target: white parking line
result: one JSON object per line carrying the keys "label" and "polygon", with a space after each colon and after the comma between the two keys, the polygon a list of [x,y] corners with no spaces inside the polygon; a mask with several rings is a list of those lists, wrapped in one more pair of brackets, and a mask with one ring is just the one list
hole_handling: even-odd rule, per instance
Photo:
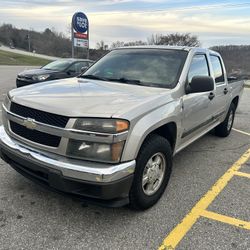
{"label": "white parking line", "polygon": [[231,130],[233,130],[242,134],[250,136],[250,133],[246,133],[248,132],[242,131],[234,128]]}

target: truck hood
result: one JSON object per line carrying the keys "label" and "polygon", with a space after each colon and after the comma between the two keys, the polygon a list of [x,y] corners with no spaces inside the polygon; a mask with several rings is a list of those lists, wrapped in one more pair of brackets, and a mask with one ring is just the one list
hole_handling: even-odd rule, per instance
{"label": "truck hood", "polygon": [[[146,108],[146,106],[150,106],[150,110],[155,105],[160,105],[160,103],[155,100],[171,91],[167,89],[140,86],[128,84],[110,82],[76,78],[69,79],[66,79],[46,82],[17,89],[10,91],[9,95],[12,101],[22,105],[48,112],[73,117],[120,117],[126,118],[126,114],[135,109]],[[168,100],[165,95],[164,102]]]}

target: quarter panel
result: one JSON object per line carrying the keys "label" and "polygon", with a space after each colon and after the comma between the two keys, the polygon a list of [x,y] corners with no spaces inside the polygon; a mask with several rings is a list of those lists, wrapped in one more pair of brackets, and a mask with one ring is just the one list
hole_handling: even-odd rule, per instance
{"label": "quarter panel", "polygon": [[143,116],[138,120],[131,122],[131,128],[124,149],[122,157],[122,161],[126,161],[133,160],[136,158],[139,151],[145,139],[151,132],[164,125],[171,122],[175,122],[177,126],[177,137],[180,130],[180,122],[181,104],[180,97],[174,101],[163,106]]}

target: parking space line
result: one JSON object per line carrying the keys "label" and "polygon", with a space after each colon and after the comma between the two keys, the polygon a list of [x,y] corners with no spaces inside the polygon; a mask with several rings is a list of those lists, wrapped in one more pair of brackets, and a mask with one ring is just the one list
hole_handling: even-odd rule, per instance
{"label": "parking space line", "polygon": [[232,130],[233,130],[242,134],[250,136],[250,133],[248,133],[244,131],[233,128]]}
{"label": "parking space line", "polygon": [[245,229],[250,230],[250,222],[245,221],[241,220],[231,217],[230,217],[216,213],[209,211],[205,210],[201,212],[201,216],[205,217],[209,219],[215,220],[221,222],[235,226]]}
{"label": "parking space line", "polygon": [[235,175],[243,177],[250,178],[250,174],[249,173],[245,173],[240,171],[237,171],[236,173],[235,171]]}
{"label": "parking space line", "polygon": [[192,209],[180,223],[167,235],[162,244],[159,248],[159,250],[168,249],[174,249],[195,223],[201,216],[201,213],[208,208],[208,207],[225,187],[226,187],[228,183],[245,162],[247,162],[250,157],[250,147],[227,171],[212,187],[196,204]]}

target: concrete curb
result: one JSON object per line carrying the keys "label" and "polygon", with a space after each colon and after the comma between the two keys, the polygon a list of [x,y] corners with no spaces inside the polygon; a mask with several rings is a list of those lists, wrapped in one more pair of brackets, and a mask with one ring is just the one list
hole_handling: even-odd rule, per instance
{"label": "concrete curb", "polygon": [[245,80],[244,82],[244,86],[248,88],[250,88],[250,80]]}

